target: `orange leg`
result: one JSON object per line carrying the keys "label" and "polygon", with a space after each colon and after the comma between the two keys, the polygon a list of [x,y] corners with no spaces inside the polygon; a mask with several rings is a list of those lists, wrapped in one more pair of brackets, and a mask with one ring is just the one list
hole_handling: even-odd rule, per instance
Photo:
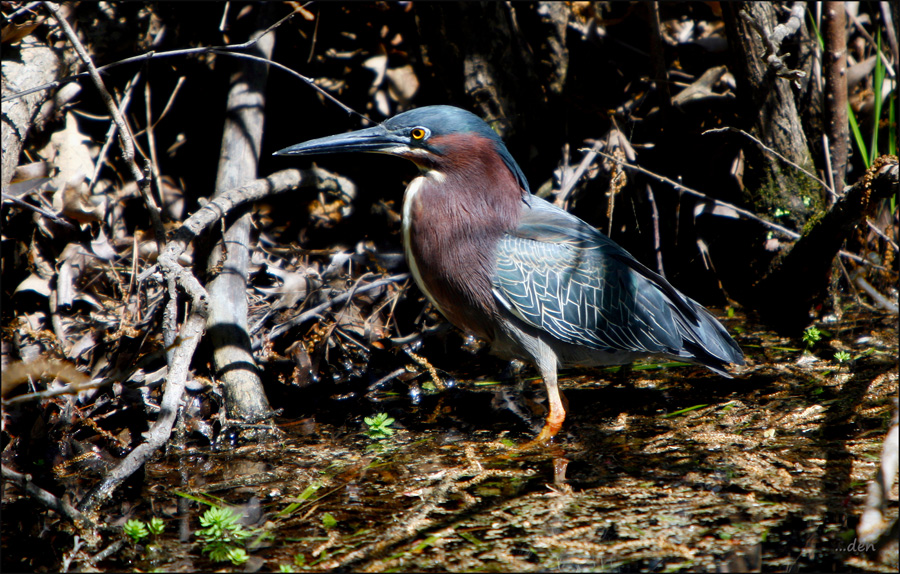
{"label": "orange leg", "polygon": [[544,426],[534,442],[545,442],[552,438],[561,428],[566,415],[566,410],[563,404],[563,399],[558,388],[556,372],[555,368],[543,370],[542,373],[548,397],[549,411]]}

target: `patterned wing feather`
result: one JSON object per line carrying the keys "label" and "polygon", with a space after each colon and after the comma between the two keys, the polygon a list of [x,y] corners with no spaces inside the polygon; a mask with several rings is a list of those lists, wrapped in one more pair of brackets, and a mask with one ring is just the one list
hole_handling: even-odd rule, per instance
{"label": "patterned wing feather", "polygon": [[611,240],[574,216],[534,196],[523,209],[523,217],[517,230],[501,239],[497,246],[494,285],[495,297],[516,317],[564,342],[607,352],[631,352],[674,355],[697,360],[718,371],[723,362],[743,363],[741,351],[720,324],[699,305],[681,294],[662,278],[642,265]]}

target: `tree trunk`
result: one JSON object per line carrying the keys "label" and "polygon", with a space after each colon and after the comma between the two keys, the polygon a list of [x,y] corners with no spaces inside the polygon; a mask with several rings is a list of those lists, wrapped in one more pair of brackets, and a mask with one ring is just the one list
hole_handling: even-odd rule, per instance
{"label": "tree trunk", "polygon": [[[723,17],[731,50],[733,71],[738,83],[738,96],[743,118],[748,118],[748,125],[740,126],[759,138],[766,146],[813,174],[815,169],[794,99],[790,80],[777,76],[775,70],[765,61],[766,51],[763,40],[754,28],[738,15],[743,11],[770,33],[778,23],[773,3],[722,3]],[[746,199],[756,213],[778,219],[782,223],[799,230],[824,205],[821,187],[801,172],[762,150],[755,143],[745,143],[743,149],[746,156],[744,182],[747,192]]]}
{"label": "tree trunk", "polygon": [[844,2],[825,2],[823,16],[822,29],[825,47],[823,59],[823,70],[825,78],[825,123],[828,136],[834,192],[839,195],[845,186],[848,157],[849,135],[847,91],[847,48],[846,15]]}
{"label": "tree trunk", "polygon": [[[207,330],[214,349],[213,356],[217,375],[224,384],[226,408],[229,419],[252,423],[269,418],[274,415],[266,397],[252,352],[247,320],[248,308],[246,293],[250,253],[250,214],[246,212],[227,228],[222,239],[214,248],[208,259],[210,310]],[[265,88],[269,68],[260,63],[243,61],[233,76],[227,103],[227,112],[216,184],[216,195],[256,179],[264,122]],[[274,34],[269,34],[253,46],[252,54],[269,59],[274,46]],[[268,10],[261,4],[259,23],[265,24]]]}
{"label": "tree trunk", "polygon": [[[60,90],[54,89],[40,91],[7,101],[2,103],[2,176],[2,185],[4,190],[9,183],[19,162],[19,156],[24,143],[34,128],[40,129],[42,121],[47,119],[54,108],[53,96]],[[20,43],[17,58],[13,54],[17,47],[4,47],[4,57],[2,63],[2,94],[4,98],[18,92],[52,82],[69,73],[70,64],[60,60],[56,50],[36,41],[34,35],[30,35]]]}

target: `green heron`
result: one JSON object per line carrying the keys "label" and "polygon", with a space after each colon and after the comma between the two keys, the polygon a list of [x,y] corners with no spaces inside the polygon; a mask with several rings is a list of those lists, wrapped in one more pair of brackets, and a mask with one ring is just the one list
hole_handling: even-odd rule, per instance
{"label": "green heron", "polygon": [[310,155],[346,152],[376,152],[410,159],[421,172],[405,189],[402,211],[402,234],[406,259],[418,286],[430,301],[452,324],[491,343],[494,354],[533,362],[541,374],[548,393],[549,412],[537,441],[547,440],[559,431],[566,415],[557,385],[557,367],[621,365],[649,356],[694,362],[730,379],[725,364],[744,364],[742,350],[709,312],[638,261],[616,243],[575,216],[532,194],[526,178],[498,135],[477,115],[452,106],[428,106],[401,113],[374,127],[304,142],[278,151],[275,155]]}

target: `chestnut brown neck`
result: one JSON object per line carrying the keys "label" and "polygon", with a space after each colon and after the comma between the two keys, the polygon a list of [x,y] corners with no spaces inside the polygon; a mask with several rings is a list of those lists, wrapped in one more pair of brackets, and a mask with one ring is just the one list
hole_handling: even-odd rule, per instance
{"label": "chestnut brown neck", "polygon": [[410,184],[404,197],[404,240],[406,256],[418,284],[435,306],[456,326],[490,340],[494,338],[491,317],[499,312],[492,291],[496,243],[503,235],[518,225],[523,204],[523,192],[512,173],[493,148],[493,142],[477,137],[445,136],[441,142],[448,151],[428,165],[421,166],[425,173]]}

